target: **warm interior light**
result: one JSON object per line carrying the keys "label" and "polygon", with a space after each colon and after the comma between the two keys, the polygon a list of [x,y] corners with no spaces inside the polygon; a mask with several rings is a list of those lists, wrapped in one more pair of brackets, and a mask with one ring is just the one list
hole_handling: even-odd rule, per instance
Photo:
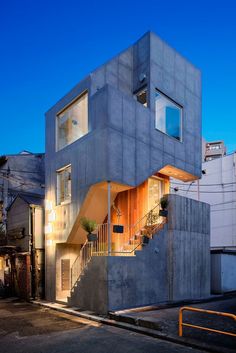
{"label": "warm interior light", "polygon": [[52,201],[46,200],[45,201],[45,210],[50,211],[52,210]]}
{"label": "warm interior light", "polygon": [[52,209],[48,215],[48,221],[50,222],[54,222],[56,219],[56,212],[53,210]]}
{"label": "warm interior light", "polygon": [[49,246],[53,245],[53,240],[52,239],[48,239],[46,242],[47,246]]}
{"label": "warm interior light", "polygon": [[49,224],[45,225],[45,234],[49,234],[52,233],[52,224],[51,223],[47,223]]}

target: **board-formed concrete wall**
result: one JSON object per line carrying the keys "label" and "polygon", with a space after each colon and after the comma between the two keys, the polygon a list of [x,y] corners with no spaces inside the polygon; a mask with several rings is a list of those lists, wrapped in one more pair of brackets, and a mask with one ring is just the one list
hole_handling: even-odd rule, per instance
{"label": "board-formed concrete wall", "polygon": [[[200,71],[156,35],[148,32],[132,46],[94,71],[78,84],[46,113],[46,154],[45,158],[46,174],[45,178],[46,190],[46,199],[51,201],[57,216],[65,213],[66,220],[61,222],[64,226],[61,230],[56,227],[50,237],[55,243],[46,246],[46,297],[50,300],[55,300],[55,271],[56,243],[67,241],[70,232],[91,186],[101,181],[109,181],[117,182],[130,186],[136,186],[165,166],[170,165],[192,174],[193,178],[201,177],[201,76]],[[56,124],[57,114],[86,90],[88,94],[88,117],[89,133],[59,151],[56,151]],[[155,129],[155,92],[156,88],[183,107],[183,120],[182,129],[183,141],[181,142]],[[72,194],[71,203],[63,206],[56,206],[56,171],[71,163]],[[148,107],[146,108],[136,101],[134,97],[135,92],[143,86],[147,87],[147,95]],[[144,79],[139,80],[141,74]]]}
{"label": "board-formed concrete wall", "polygon": [[100,313],[105,313],[109,311],[173,301],[204,298],[210,296],[210,210],[207,204],[175,195],[169,195],[169,209],[168,222],[141,251],[136,251],[136,256],[130,257],[113,256],[107,257],[93,257],[80,280],[76,289],[70,300],[70,304]]}

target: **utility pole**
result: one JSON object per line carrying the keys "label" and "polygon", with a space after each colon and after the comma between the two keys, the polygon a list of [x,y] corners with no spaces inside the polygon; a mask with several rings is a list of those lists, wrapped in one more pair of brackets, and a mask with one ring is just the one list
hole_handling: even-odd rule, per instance
{"label": "utility pole", "polygon": [[109,181],[107,181],[108,185],[107,183],[108,196],[107,194],[108,198],[108,256],[112,255],[111,254],[111,182]]}
{"label": "utility pole", "polygon": [[5,234],[6,234],[7,216],[8,199],[9,187],[9,181],[10,169],[9,166],[6,173],[3,173],[3,212],[3,223]]}

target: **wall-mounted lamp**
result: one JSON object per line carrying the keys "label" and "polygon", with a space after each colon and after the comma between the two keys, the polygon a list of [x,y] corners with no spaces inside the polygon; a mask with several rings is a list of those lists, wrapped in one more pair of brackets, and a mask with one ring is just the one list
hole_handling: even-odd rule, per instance
{"label": "wall-mounted lamp", "polygon": [[145,73],[140,73],[139,77],[139,81],[142,83],[146,78],[147,77]]}
{"label": "wall-mounted lamp", "polygon": [[49,224],[45,225],[45,234],[48,234],[52,233],[53,229],[52,228],[52,224],[51,223],[47,223]]}
{"label": "wall-mounted lamp", "polygon": [[56,219],[56,212],[53,210],[51,210],[48,215],[48,222],[54,222]]}
{"label": "wall-mounted lamp", "polygon": [[52,239],[48,239],[46,242],[47,247],[48,246],[52,246],[53,244],[53,240]]}
{"label": "wall-mounted lamp", "polygon": [[47,211],[51,211],[52,209],[52,201],[46,200],[45,201],[45,210]]}

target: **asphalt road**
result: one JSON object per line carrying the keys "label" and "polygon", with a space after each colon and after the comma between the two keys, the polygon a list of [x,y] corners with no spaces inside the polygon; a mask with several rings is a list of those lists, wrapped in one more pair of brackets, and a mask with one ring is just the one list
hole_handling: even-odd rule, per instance
{"label": "asphalt road", "polygon": [[124,353],[129,352],[146,353],[187,352],[196,353],[201,351],[176,344],[139,334],[126,330],[110,326],[100,324],[47,309],[17,300],[13,300],[0,299],[0,353],[63,353],[101,353]]}

